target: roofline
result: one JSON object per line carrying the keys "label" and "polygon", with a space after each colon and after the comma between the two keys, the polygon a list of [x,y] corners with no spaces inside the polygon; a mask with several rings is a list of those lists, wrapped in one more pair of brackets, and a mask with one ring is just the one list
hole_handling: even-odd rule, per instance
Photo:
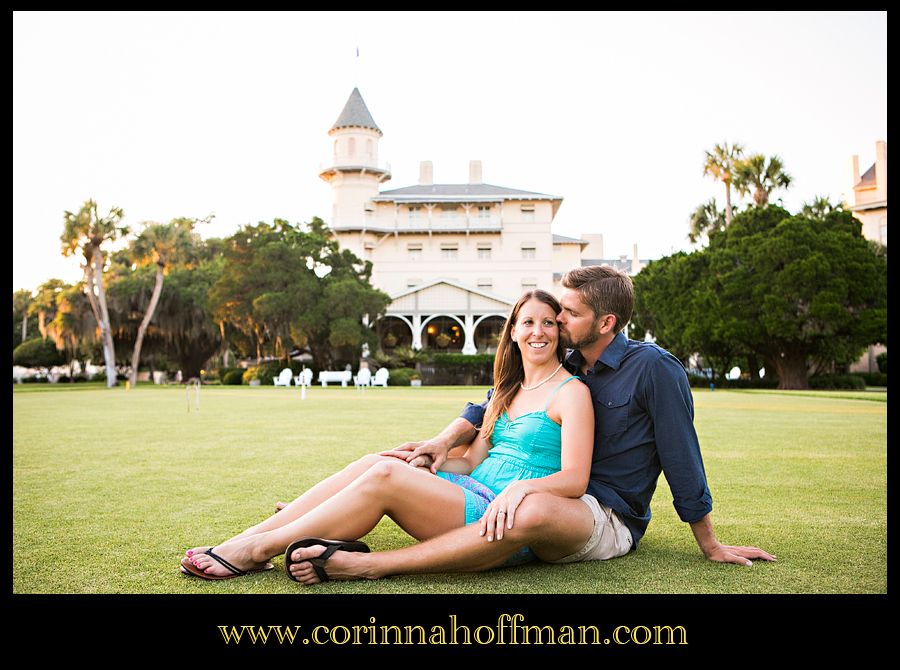
{"label": "roofline", "polygon": [[412,294],[441,283],[447,284],[478,295],[493,300],[506,304],[511,308],[515,303],[501,297],[461,283],[454,280],[439,277],[430,281],[426,282],[415,287],[411,287],[393,294],[389,294],[392,301]]}
{"label": "roofline", "polygon": [[582,246],[586,246],[590,244],[588,241],[583,240],[571,239],[566,239],[568,240],[564,240],[558,241],[554,239],[553,244],[578,244]]}
{"label": "roofline", "polygon": [[348,128],[359,128],[372,131],[377,132],[380,137],[384,135],[380,128],[376,127],[357,124],[352,124],[348,125],[333,126],[328,132],[328,136],[332,135],[333,131]]}
{"label": "roofline", "polygon": [[887,208],[887,200],[882,200],[874,202],[858,204],[853,206],[849,207],[850,211],[857,211],[874,209]]}

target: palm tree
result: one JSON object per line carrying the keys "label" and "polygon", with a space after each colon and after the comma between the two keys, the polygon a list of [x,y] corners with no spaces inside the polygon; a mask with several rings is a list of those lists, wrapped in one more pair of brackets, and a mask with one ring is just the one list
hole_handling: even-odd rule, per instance
{"label": "palm tree", "polygon": [[19,313],[22,313],[21,339],[19,343],[26,341],[27,337],[27,325],[29,314],[29,306],[33,299],[31,290],[21,289],[13,292],[13,317],[14,323]]}
{"label": "palm tree", "polygon": [[843,209],[842,204],[833,204],[824,196],[816,196],[811,202],[802,204],[801,214],[812,219],[823,220],[829,214]]}
{"label": "palm tree", "polygon": [[706,159],[703,171],[703,176],[711,176],[715,179],[724,183],[726,188],[725,211],[725,224],[729,225],[733,217],[733,213],[731,201],[731,188],[734,176],[734,164],[743,154],[744,147],[737,143],[730,146],[725,141],[722,145],[716,144],[711,152],[706,150]]}
{"label": "palm tree", "polygon": [[122,208],[111,208],[108,214],[102,218],[98,216],[96,203],[92,200],[87,200],[77,214],[66,211],[64,215],[64,231],[61,236],[63,256],[75,255],[80,250],[84,257],[85,288],[93,312],[101,331],[108,387],[116,386],[115,353],[103,281],[104,259],[101,247],[104,242],[112,242],[119,236],[128,234],[128,228],[119,224],[124,215]]}
{"label": "palm tree", "polygon": [[754,154],[735,163],[734,178],[734,185],[736,189],[742,196],[748,194],[752,188],[754,204],[758,207],[765,207],[768,203],[770,194],[777,188],[788,188],[792,182],[792,177],[784,171],[784,165],[779,156],[775,155],[768,159],[762,154]]}
{"label": "palm tree", "polygon": [[132,355],[130,381],[132,387],[136,385],[142,343],[148,326],[154,315],[162,289],[165,275],[170,264],[187,259],[198,237],[193,231],[194,219],[178,218],[167,224],[145,223],[144,229],[131,245],[131,257],[137,265],[156,263],[156,279],[149,305],[138,329]]}
{"label": "palm tree", "polygon": [[[47,326],[47,334],[55,342],[57,349],[67,349],[69,361],[77,360],[81,361],[82,372],[86,371],[83,359],[89,358],[89,352],[96,346],[98,326],[90,308],[86,288],[80,283],[74,286],[68,287],[59,293],[56,303],[57,308],[55,316]],[[70,363],[70,376],[74,375]]]}
{"label": "palm tree", "polygon": [[57,279],[50,279],[38,287],[36,296],[33,301],[28,307],[29,315],[38,315],[38,328],[42,339],[47,339],[47,323],[53,319],[56,313],[56,303],[57,297],[63,289],[68,288],[67,284],[61,280]]}
{"label": "palm tree", "polygon": [[727,214],[718,210],[716,203],[715,198],[711,198],[709,201],[698,206],[691,215],[690,220],[690,230],[688,234],[689,241],[693,244],[697,243],[704,235],[709,235],[724,229],[727,224]]}

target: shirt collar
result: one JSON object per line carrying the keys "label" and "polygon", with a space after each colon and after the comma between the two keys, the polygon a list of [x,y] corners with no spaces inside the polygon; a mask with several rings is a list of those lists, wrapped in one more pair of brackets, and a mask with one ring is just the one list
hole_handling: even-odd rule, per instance
{"label": "shirt collar", "polygon": [[[605,350],[599,359],[591,366],[590,370],[595,370],[600,363],[614,370],[619,368],[623,359],[628,345],[628,341],[623,332],[619,332]],[[571,350],[566,360],[567,366],[570,370],[580,370],[585,361],[584,357],[579,350]]]}

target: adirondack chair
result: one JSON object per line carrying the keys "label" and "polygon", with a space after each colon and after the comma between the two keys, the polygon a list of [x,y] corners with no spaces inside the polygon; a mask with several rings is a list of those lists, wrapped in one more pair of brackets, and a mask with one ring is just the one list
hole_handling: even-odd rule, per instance
{"label": "adirondack chair", "polygon": [[310,387],[313,379],[313,371],[309,368],[305,368],[294,378],[295,384],[297,387],[303,386]]}
{"label": "adirondack chair", "polygon": [[354,382],[357,389],[360,390],[371,385],[372,374],[368,368],[361,368],[357,374],[354,378]]}
{"label": "adirondack chair", "polygon": [[377,370],[374,376],[372,384],[374,386],[380,386],[387,387],[389,375],[389,371],[386,367],[382,367]]}
{"label": "adirondack chair", "polygon": [[291,368],[284,368],[281,372],[278,377],[273,377],[273,381],[275,386],[290,386],[293,374]]}

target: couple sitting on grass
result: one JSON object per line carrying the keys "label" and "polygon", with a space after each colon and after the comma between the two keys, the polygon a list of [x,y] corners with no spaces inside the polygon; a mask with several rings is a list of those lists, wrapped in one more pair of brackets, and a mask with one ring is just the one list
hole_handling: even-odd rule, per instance
{"label": "couple sitting on grass", "polygon": [[[622,331],[633,313],[633,284],[627,275],[606,265],[572,269],[564,277],[560,301],[542,290],[528,291],[517,301],[502,331],[494,367],[494,387],[482,405],[471,404],[436,437],[364,457],[316,485],[276,513],[220,545],[191,548],[181,562],[182,573],[208,579],[225,579],[274,568],[268,560],[284,552],[287,576],[307,585],[324,581],[383,577],[396,574],[477,571],[534,560],[557,563],[617,558],[635,549],[650,520],[650,504],[660,473],[664,471],[680,518],[689,524],[702,553],[712,561],[751,565],[751,559],[776,559],[759,548],[720,545],[709,517],[712,505],[693,421],[693,402],[685,370],[674,356],[652,343],[628,340]],[[386,514],[420,543],[397,550],[372,553],[359,539],[371,531]]]}

